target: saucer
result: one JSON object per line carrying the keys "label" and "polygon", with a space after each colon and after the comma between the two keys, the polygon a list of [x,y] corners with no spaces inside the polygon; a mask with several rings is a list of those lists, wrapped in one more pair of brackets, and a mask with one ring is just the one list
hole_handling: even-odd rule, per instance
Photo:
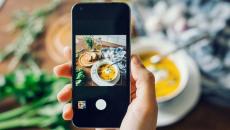
{"label": "saucer", "polygon": [[[179,121],[185,117],[196,105],[199,99],[201,92],[201,88],[200,73],[198,68],[196,64],[192,58],[186,53],[182,51],[183,52],[178,52],[181,56],[181,60],[185,60],[188,68],[189,74],[189,79],[187,84],[183,91],[177,96],[173,99],[166,102],[160,103],[158,103],[158,110],[157,127],[161,127],[170,125],[175,123]],[[142,37],[142,38],[137,39],[135,43],[140,43],[144,44],[146,43],[157,44],[157,46],[166,47],[165,50],[171,50],[169,49],[173,47],[173,44],[169,44],[168,46],[164,46],[164,44],[168,43],[168,42],[161,39],[157,38]]]}
{"label": "saucer", "polygon": [[187,63],[189,67],[190,74],[190,78],[188,84],[188,85],[180,95],[179,95],[174,99],[170,101],[160,104],[158,104],[158,112],[157,127],[160,127],[170,125],[175,123],[184,118],[196,105],[199,99],[201,92],[201,87],[200,74],[197,66],[193,60],[192,58],[187,55],[185,57],[187,61]]}

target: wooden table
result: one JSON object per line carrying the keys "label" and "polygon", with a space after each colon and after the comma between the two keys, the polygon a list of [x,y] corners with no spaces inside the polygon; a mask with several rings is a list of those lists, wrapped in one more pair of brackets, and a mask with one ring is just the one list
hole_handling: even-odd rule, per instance
{"label": "wooden table", "polygon": [[[228,108],[224,108],[218,107],[208,103],[202,99],[201,99],[196,108],[192,109],[194,110],[188,114],[184,119],[177,123],[173,125],[166,127],[158,128],[158,130],[229,130],[230,128],[230,109]],[[15,38],[16,34],[9,33],[7,30],[7,26],[9,23],[12,15],[15,11],[20,9],[29,10],[29,11],[39,7],[46,4],[46,3],[50,1],[51,0],[7,0],[6,5],[1,9],[0,14],[0,48],[3,48]],[[46,51],[46,49],[44,45],[44,38],[45,32],[44,34],[40,39],[35,42],[40,45],[36,52],[33,52],[42,59],[42,67],[46,70],[50,72],[51,72],[53,67],[53,66],[57,64],[51,60],[48,55]],[[51,25],[53,20],[54,20],[67,12],[71,11],[71,6],[77,1],[71,0],[65,0],[64,4],[54,13],[49,17],[47,24],[47,26]],[[5,73],[7,73],[7,62],[0,64],[0,74]],[[8,105],[6,105],[2,106],[1,104],[0,109],[5,109],[6,111]],[[10,106],[15,106],[14,104]]]}

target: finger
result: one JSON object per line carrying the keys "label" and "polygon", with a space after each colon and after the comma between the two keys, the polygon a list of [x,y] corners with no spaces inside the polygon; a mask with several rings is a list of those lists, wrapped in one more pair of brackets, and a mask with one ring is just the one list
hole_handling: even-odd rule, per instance
{"label": "finger", "polygon": [[140,100],[151,101],[155,100],[155,89],[154,85],[155,85],[154,81],[154,77],[143,65],[138,57],[134,55],[133,57],[132,55],[131,66],[131,73],[136,83],[136,95]]}
{"label": "finger", "polygon": [[138,73],[138,69],[142,69],[145,68],[141,62],[138,56],[136,55],[132,55],[131,60],[131,74],[134,80],[137,80],[137,78],[139,74]]}
{"label": "finger", "polygon": [[67,102],[72,99],[72,85],[70,84],[68,84],[57,94],[57,98],[59,102]]}
{"label": "finger", "polygon": [[72,120],[73,116],[73,113],[72,106],[69,102],[67,105],[66,103],[63,109],[63,114],[62,115],[64,120]]}
{"label": "finger", "polygon": [[130,80],[131,78],[131,102],[134,98],[135,100],[136,94],[136,84],[135,79],[134,81],[132,74]]}
{"label": "finger", "polygon": [[138,57],[134,55],[131,60],[131,84],[135,83],[135,85],[130,86],[132,87],[136,87],[136,97],[129,106],[126,114],[123,120],[120,128],[125,130],[128,129],[132,130],[137,128],[143,130],[151,130],[155,129],[154,124],[156,124],[156,117],[157,105],[155,100],[154,81],[154,77],[143,65]]}
{"label": "finger", "polygon": [[69,61],[71,61],[72,55],[72,49],[68,46],[67,45],[64,49],[64,57]]}
{"label": "finger", "polygon": [[71,69],[72,71],[71,63],[65,63],[54,67],[54,69],[53,70],[56,76],[61,77],[71,78],[72,74]]}

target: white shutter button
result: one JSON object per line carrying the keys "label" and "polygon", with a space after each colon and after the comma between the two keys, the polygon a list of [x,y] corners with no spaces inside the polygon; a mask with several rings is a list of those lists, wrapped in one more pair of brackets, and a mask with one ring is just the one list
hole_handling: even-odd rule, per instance
{"label": "white shutter button", "polygon": [[95,104],[97,109],[100,110],[104,110],[105,109],[107,104],[106,104],[105,100],[101,99],[99,99],[95,102],[97,103]]}

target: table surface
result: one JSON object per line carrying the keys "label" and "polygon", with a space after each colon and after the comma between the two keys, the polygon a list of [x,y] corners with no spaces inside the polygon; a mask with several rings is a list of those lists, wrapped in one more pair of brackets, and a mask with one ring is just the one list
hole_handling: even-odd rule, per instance
{"label": "table surface", "polygon": [[[173,125],[165,127],[159,128],[157,130],[226,130],[230,129],[230,108],[223,108],[215,106],[209,103],[202,99],[201,99],[198,104],[184,119]],[[20,0],[20,4],[14,0],[7,0],[4,7],[0,11],[0,49],[4,48],[8,43],[12,42],[17,34],[7,31],[10,23],[12,14],[16,11],[21,9],[25,10],[30,11],[39,7],[45,4],[51,0]],[[48,54],[44,45],[44,37],[46,33],[44,33],[36,42],[39,46],[36,52],[34,52],[38,57],[42,59],[42,68],[50,72],[51,72],[53,67],[57,64],[49,58]],[[47,27],[51,25],[53,20],[70,11],[72,5],[77,1],[71,0],[63,0],[63,3],[59,9],[55,11],[52,15],[49,16],[47,23]],[[0,63],[0,74],[7,73],[7,66],[8,62],[3,62],[5,63]],[[0,109],[6,109],[8,105],[3,105],[0,103],[1,106]]]}

